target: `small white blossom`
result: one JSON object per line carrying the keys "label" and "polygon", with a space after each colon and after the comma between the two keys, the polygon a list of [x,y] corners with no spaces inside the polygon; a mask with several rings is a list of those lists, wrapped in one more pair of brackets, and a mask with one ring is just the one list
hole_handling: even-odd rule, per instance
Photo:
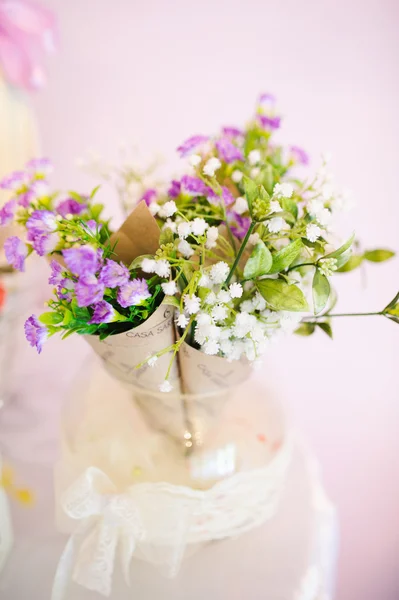
{"label": "small white blossom", "polygon": [[216,305],[212,310],[211,314],[213,319],[217,322],[220,322],[225,320],[228,314],[228,309],[223,305]]}
{"label": "small white blossom", "polygon": [[192,233],[197,236],[200,236],[204,234],[208,227],[208,225],[204,219],[199,217],[197,217],[192,221],[191,225]]}
{"label": "small white blossom", "polygon": [[158,360],[158,356],[154,355],[147,360],[147,362],[148,366],[152,368],[152,366],[153,368]]}
{"label": "small white blossom", "polygon": [[190,258],[194,253],[194,251],[189,243],[185,240],[180,240],[179,244],[178,245],[178,249],[185,258]]}
{"label": "small white blossom", "polygon": [[165,295],[173,296],[178,290],[177,286],[175,281],[170,281],[161,284],[161,287]]}
{"label": "small white blossom", "polygon": [[322,186],[321,192],[324,199],[325,200],[329,200],[332,198],[333,194],[333,189],[331,185],[330,184],[326,184]]}
{"label": "small white blossom", "polygon": [[204,288],[208,288],[212,285],[211,282],[211,281],[207,273],[202,273],[202,274],[198,282],[198,286]]}
{"label": "small white blossom", "polygon": [[205,304],[213,306],[212,305],[216,304],[217,300],[216,294],[212,291],[206,296],[205,300]]}
{"label": "small white blossom", "polygon": [[190,165],[194,167],[198,166],[201,162],[202,159],[200,155],[196,154],[191,154],[188,160],[188,161]]}
{"label": "small white blossom", "polygon": [[177,232],[180,238],[183,239],[187,238],[191,233],[191,224],[188,222],[184,221],[180,223],[179,224],[177,228]]}
{"label": "small white blossom", "polygon": [[189,321],[189,318],[185,315],[182,313],[177,317],[176,322],[176,324],[180,327],[184,329],[188,325]]}
{"label": "small white blossom", "polygon": [[212,323],[212,319],[210,315],[208,313],[204,312],[201,312],[197,314],[196,319],[197,325],[202,326],[207,325],[211,325]]}
{"label": "small white blossom", "polygon": [[311,216],[316,217],[318,213],[322,211],[324,208],[324,204],[322,200],[320,199],[314,199],[309,202],[309,203],[307,207],[308,212]]}
{"label": "small white blossom", "polygon": [[185,308],[189,314],[195,314],[199,311],[200,307],[200,298],[194,295],[190,296],[186,294],[183,299],[184,301]]}
{"label": "small white blossom", "polygon": [[252,300],[244,300],[240,305],[240,311],[245,313],[249,313],[253,311],[254,310],[254,306],[252,302]]}
{"label": "small white blossom", "polygon": [[231,296],[229,291],[225,290],[220,290],[217,295],[217,301],[221,303],[227,304],[228,303],[231,301]]}
{"label": "small white blossom", "polygon": [[159,386],[159,390],[164,393],[166,393],[170,392],[173,388],[169,381],[168,380],[164,380]]}
{"label": "small white blossom", "polygon": [[280,203],[276,200],[272,200],[270,203],[270,208],[269,213],[276,213],[282,211]]}
{"label": "small white blossom", "polygon": [[163,259],[156,261],[155,272],[159,277],[169,277],[170,273],[170,266],[167,260]]}
{"label": "small white blossom", "polygon": [[306,230],[306,238],[311,242],[316,242],[317,239],[322,235],[322,231],[320,227],[312,223],[307,225]]}
{"label": "small white blossom", "polygon": [[242,180],[243,174],[242,172],[238,170],[234,170],[231,177],[233,181],[233,182],[238,183]]}
{"label": "small white blossom", "polygon": [[260,169],[258,167],[254,167],[253,169],[252,167],[250,174],[252,178],[254,178],[258,177],[260,173]]}
{"label": "small white blossom", "polygon": [[244,338],[255,326],[256,328],[257,321],[256,317],[245,312],[243,312],[236,315],[235,323],[233,327],[235,336],[239,338]]}
{"label": "small white blossom", "polygon": [[163,227],[163,229],[169,228],[174,233],[176,233],[177,229],[177,224],[169,218],[168,218]]}
{"label": "small white blossom", "polygon": [[332,215],[331,211],[327,208],[323,208],[322,210],[318,212],[316,216],[317,220],[320,224],[321,225],[325,227],[329,225],[331,221]]}
{"label": "small white blossom", "polygon": [[220,261],[213,265],[210,271],[210,278],[214,284],[223,284],[226,279],[229,273],[230,269],[229,265],[225,261]]}
{"label": "small white blossom", "polygon": [[254,233],[252,234],[251,234],[248,240],[248,243],[251,245],[256,245],[260,240],[261,239],[258,233]]}
{"label": "small white blossom", "polygon": [[146,272],[147,273],[154,273],[156,270],[157,262],[153,259],[145,258],[142,260],[141,267],[142,271]]}
{"label": "small white blossom", "polygon": [[293,193],[294,189],[292,185],[288,183],[278,183],[274,186],[273,195],[273,196],[283,198],[291,198],[291,197]]}
{"label": "small white blossom", "polygon": [[208,340],[202,347],[202,349],[206,355],[214,355],[218,354],[219,350],[219,343],[215,340]]}
{"label": "small white blossom", "polygon": [[241,284],[237,283],[234,283],[229,286],[229,288],[230,294],[232,298],[239,298],[241,297],[243,293],[243,289]]}
{"label": "small white blossom", "polygon": [[170,217],[174,215],[176,213],[177,209],[176,203],[172,200],[168,201],[161,207],[160,211],[162,217]]}
{"label": "small white blossom", "polygon": [[240,215],[248,211],[249,207],[248,208],[248,203],[246,199],[242,197],[238,197],[235,202],[233,206],[233,210]]}
{"label": "small white blossom", "polygon": [[225,356],[227,356],[232,352],[233,348],[233,343],[231,340],[227,339],[226,340],[222,340],[220,343],[220,349]]}
{"label": "small white blossom", "polygon": [[281,217],[274,217],[268,221],[267,222],[267,226],[270,233],[278,233],[285,226],[285,222],[283,218]]}
{"label": "small white blossom", "polygon": [[318,264],[318,267],[320,272],[327,277],[332,276],[333,272],[337,270],[337,259],[335,258],[327,258],[325,259],[321,259]]}
{"label": "small white blossom", "polygon": [[215,174],[216,170],[217,170],[221,167],[221,163],[219,159],[215,157],[211,157],[206,163],[203,168],[203,173],[208,176],[213,177]]}
{"label": "small white blossom", "polygon": [[207,233],[207,240],[205,245],[207,249],[210,249],[216,246],[216,241],[218,237],[219,231],[218,233],[218,229],[216,226],[212,226],[208,228]]}
{"label": "small white blossom", "polygon": [[149,208],[150,213],[154,216],[158,213],[160,209],[160,205],[156,202],[152,202],[149,206],[148,208]]}
{"label": "small white blossom", "polygon": [[261,156],[260,151],[255,149],[256,150],[253,150],[249,153],[248,158],[250,165],[255,165],[260,162],[261,158]]}
{"label": "small white blossom", "polygon": [[255,310],[263,311],[266,307],[266,302],[259,292],[257,292],[253,298],[252,301],[253,306]]}

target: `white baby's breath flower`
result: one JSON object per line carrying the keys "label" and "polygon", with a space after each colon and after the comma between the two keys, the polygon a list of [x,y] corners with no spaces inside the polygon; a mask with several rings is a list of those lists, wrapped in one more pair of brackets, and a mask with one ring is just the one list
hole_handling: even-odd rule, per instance
{"label": "white baby's breath flower", "polygon": [[170,273],[170,266],[167,260],[163,259],[156,261],[155,273],[160,277],[169,277]]}
{"label": "white baby's breath flower", "polygon": [[263,311],[266,307],[266,302],[259,292],[257,292],[253,298],[252,301],[253,306],[255,310]]}
{"label": "white baby's breath flower", "polygon": [[217,294],[217,300],[218,302],[226,304],[230,302],[231,300],[231,296],[229,291],[225,290],[220,290]]}
{"label": "white baby's breath flower", "polygon": [[235,336],[239,338],[243,338],[256,326],[257,322],[256,317],[245,312],[237,313],[233,328]]}
{"label": "white baby's breath flower", "polygon": [[158,213],[160,209],[160,205],[156,202],[152,202],[149,206],[148,208],[149,208],[150,213],[154,216]]}
{"label": "white baby's breath flower", "polygon": [[331,221],[332,215],[331,211],[327,208],[323,208],[322,210],[318,212],[316,216],[317,220],[320,224],[321,225],[325,227],[329,225]]}
{"label": "white baby's breath flower", "polygon": [[233,206],[233,210],[237,213],[241,215],[246,212],[248,211],[249,207],[248,208],[248,203],[246,199],[242,197],[238,197],[235,202]]}
{"label": "white baby's breath flower", "polygon": [[220,261],[213,265],[210,271],[210,278],[214,284],[223,284],[226,279],[229,273],[230,269],[229,265],[225,261]]}
{"label": "white baby's breath flower", "polygon": [[209,340],[203,344],[202,349],[206,355],[214,355],[218,354],[219,350],[219,343],[215,340]]}
{"label": "white baby's breath flower", "polygon": [[207,233],[207,240],[205,244],[205,245],[207,249],[211,249],[216,246],[216,241],[218,237],[219,231],[218,233],[218,229],[216,226],[212,226],[208,228]]}
{"label": "white baby's breath flower", "polygon": [[194,167],[198,166],[201,162],[202,159],[200,155],[196,154],[192,154],[191,156],[190,154],[188,161],[190,165]]}
{"label": "white baby's breath flower", "polygon": [[256,245],[260,240],[261,239],[258,233],[254,233],[249,236],[248,243],[251,245]]}
{"label": "white baby's breath flower", "polygon": [[200,298],[194,295],[190,296],[187,294],[183,297],[185,308],[190,315],[195,314],[199,311],[200,307],[200,302],[201,304]]}
{"label": "white baby's breath flower", "polygon": [[233,181],[233,182],[238,183],[242,180],[243,174],[242,172],[238,170],[234,170],[231,177]]}
{"label": "white baby's breath flower", "polygon": [[147,363],[150,368],[154,367],[158,360],[158,356],[154,355],[147,360]]}
{"label": "white baby's breath flower", "polygon": [[221,167],[221,163],[219,159],[215,157],[211,157],[205,164],[203,168],[203,173],[208,176],[213,177],[215,174],[216,170],[217,170]]}
{"label": "white baby's breath flower", "polygon": [[278,233],[285,226],[285,222],[283,218],[281,217],[274,217],[268,221],[267,222],[267,226],[270,233]]}
{"label": "white baby's breath flower", "polygon": [[161,206],[160,212],[162,217],[170,217],[174,215],[176,213],[177,209],[176,203],[172,200],[171,201],[167,201],[163,206]]}
{"label": "white baby's breath flower", "polygon": [[270,206],[269,213],[276,213],[282,211],[280,203],[276,200],[272,200],[270,203]]}
{"label": "white baby's breath flower", "polygon": [[194,251],[191,246],[187,241],[182,239],[180,241],[178,245],[178,249],[185,258],[190,258],[194,253]]}
{"label": "white baby's breath flower", "polygon": [[322,235],[322,231],[320,227],[315,224],[312,223],[307,225],[306,230],[306,238],[311,242],[316,242],[318,238]]}
{"label": "white baby's breath flower", "polygon": [[189,321],[189,319],[187,316],[182,313],[180,314],[179,314],[176,320],[176,325],[184,329],[188,325]]}
{"label": "white baby's breath flower", "polygon": [[232,351],[233,349],[233,343],[231,340],[227,339],[225,340],[221,340],[220,343],[220,349],[223,354],[227,357]]}
{"label": "white baby's breath flower", "polygon": [[252,300],[244,300],[240,305],[240,310],[241,312],[250,313],[254,310],[254,306]]}
{"label": "white baby's breath flower", "polygon": [[322,211],[324,208],[324,204],[322,200],[318,198],[319,199],[314,199],[309,202],[307,206],[307,208],[308,212],[311,216],[316,217],[318,213]]}
{"label": "white baby's breath flower", "polygon": [[170,281],[161,284],[161,287],[165,295],[172,296],[178,291],[178,289],[175,281]]}
{"label": "white baby's breath flower", "polygon": [[202,273],[200,278],[198,282],[198,286],[204,288],[208,288],[212,285],[211,282],[211,281],[207,273],[203,272],[205,273]]}
{"label": "white baby's breath flower", "polygon": [[241,297],[243,293],[243,289],[241,284],[239,283],[234,283],[229,286],[229,288],[230,294],[232,298],[239,298]]}
{"label": "white baby's breath flower", "polygon": [[260,173],[260,168],[256,167],[254,167],[253,169],[252,167],[250,174],[252,178],[257,178]]}
{"label": "white baby's breath flower", "polygon": [[261,158],[261,155],[259,150],[255,149],[250,152],[248,156],[248,160],[250,164],[251,165],[255,165],[260,162]]}
{"label": "white baby's breath flower", "polygon": [[148,273],[153,273],[156,271],[157,263],[154,259],[145,258],[142,260],[141,267],[142,271]]}
{"label": "white baby's breath flower", "polygon": [[183,239],[187,238],[191,233],[191,224],[188,222],[184,221],[180,223],[179,223],[177,228],[177,232],[180,238]]}
{"label": "white baby's breath flower", "polygon": [[217,322],[220,322],[225,320],[228,314],[228,312],[227,308],[223,305],[216,305],[212,310],[211,314],[213,319]]}
{"label": "white baby's breath flower", "polygon": [[176,233],[177,229],[177,223],[168,218],[163,227],[163,229],[167,229],[168,228],[174,233]]}
{"label": "white baby's breath flower", "polygon": [[205,301],[206,304],[211,306],[217,303],[217,298],[216,294],[212,291],[206,296]]}
{"label": "white baby's breath flower", "polygon": [[164,393],[169,393],[173,388],[169,381],[168,380],[164,380],[159,386],[159,390]]}
{"label": "white baby's breath flower", "polygon": [[196,319],[197,325],[202,326],[207,326],[212,324],[213,323],[212,318],[208,313],[204,312],[201,312],[196,315]]}
{"label": "white baby's breath flower", "polygon": [[208,225],[204,219],[199,217],[197,217],[192,221],[191,225],[191,229],[193,234],[197,236],[200,236],[204,234],[208,227]]}
{"label": "white baby's breath flower", "polygon": [[294,189],[292,185],[288,183],[277,183],[274,187],[273,192],[273,196],[280,198],[291,198],[291,197],[293,193]]}
{"label": "white baby's breath flower", "polygon": [[324,259],[321,259],[318,264],[319,271],[327,277],[332,276],[333,272],[337,270],[337,259],[335,258],[328,258]]}

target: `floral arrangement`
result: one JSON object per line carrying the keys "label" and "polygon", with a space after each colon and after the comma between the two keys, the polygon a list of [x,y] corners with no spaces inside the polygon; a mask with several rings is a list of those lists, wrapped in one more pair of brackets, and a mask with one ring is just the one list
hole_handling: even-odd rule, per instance
{"label": "floral arrangement", "polygon": [[[170,391],[169,375],[172,363],[184,343],[210,356],[257,363],[272,340],[284,333],[310,334],[318,328],[331,336],[331,317],[336,298],[330,280],[333,275],[356,268],[363,261],[380,262],[393,256],[393,252],[384,249],[370,250],[360,254],[353,253],[354,236],[337,245],[333,225],[334,217],[343,207],[346,197],[335,192],[329,180],[326,163],[310,178],[302,177],[301,170],[308,165],[308,156],[300,147],[283,148],[271,139],[281,123],[272,95],[262,94],[254,115],[245,128],[225,127],[215,136],[195,135],[184,142],[177,150],[187,162],[186,174],[170,183],[165,190],[147,189],[129,219],[137,219],[138,211],[157,239],[149,247],[150,251],[126,257],[121,254],[121,237],[102,216],[103,206],[96,202],[96,189],[88,196],[72,193],[62,199],[50,192],[46,179],[52,165],[45,159],[30,161],[25,172],[18,172],[3,180],[0,186],[13,191],[14,197],[0,210],[0,225],[16,222],[25,229],[25,240],[13,236],[4,243],[7,259],[15,269],[23,270],[26,257],[33,252],[50,259],[51,273],[49,281],[54,287],[54,295],[48,303],[48,310],[38,318],[33,315],[25,322],[27,340],[41,352],[44,340],[58,332],[65,338],[73,333],[96,336],[101,340],[137,327],[146,321],[163,302],[174,310],[177,335],[172,345],[149,354],[137,367],[154,366],[160,356],[171,353],[170,365],[160,386],[161,391]],[[374,313],[399,323],[399,293],[383,310]],[[146,235],[138,227],[129,240],[146,248]]]}

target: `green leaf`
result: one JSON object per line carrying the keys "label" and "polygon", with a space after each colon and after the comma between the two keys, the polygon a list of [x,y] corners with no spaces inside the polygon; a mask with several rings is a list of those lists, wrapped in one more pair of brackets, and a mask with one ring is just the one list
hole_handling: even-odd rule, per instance
{"label": "green leaf", "polygon": [[177,298],[173,296],[165,296],[162,302],[162,304],[164,304],[180,308],[180,304]]}
{"label": "green leaf", "polygon": [[274,173],[272,165],[268,163],[262,167],[260,175],[258,177],[259,180],[270,195],[272,194],[274,186]]}
{"label": "green leaf", "polygon": [[281,202],[282,208],[286,211],[292,214],[296,220],[298,216],[298,207],[295,201],[290,198],[283,198]]}
{"label": "green leaf", "polygon": [[45,325],[49,326],[53,325],[57,325],[61,323],[62,322],[64,318],[61,314],[54,312],[46,312],[39,316],[39,321]]}
{"label": "green leaf", "polygon": [[346,252],[351,246],[354,240],[355,236],[354,232],[347,241],[341,246],[336,250],[333,252],[324,256],[323,258],[337,258]]}
{"label": "green leaf", "polygon": [[282,249],[273,255],[273,263],[269,273],[277,273],[286,269],[290,266],[300,253],[303,246],[301,239],[298,239],[293,242]]}
{"label": "green leaf", "polygon": [[260,293],[272,309],[276,310],[299,311],[307,311],[309,308],[305,297],[301,289],[297,286],[293,284],[289,284],[280,279],[266,279],[256,282],[256,286]]}
{"label": "green leaf", "polygon": [[132,262],[129,267],[129,270],[135,270],[141,268],[141,265],[144,258],[154,259],[154,256],[152,255],[143,255],[136,257]]}
{"label": "green leaf", "polygon": [[90,195],[90,199],[93,199],[97,193],[100,188],[101,188],[101,184],[99,185],[97,185],[92,191]]}
{"label": "green leaf", "polygon": [[[361,265],[363,261],[363,256],[361,255],[353,255],[348,257],[350,258],[336,270],[338,271],[336,272],[344,273],[342,272],[347,272],[351,271],[355,269]],[[341,259],[346,253],[340,257]]]}
{"label": "green leaf", "polygon": [[97,203],[99,204],[93,204],[90,209],[91,211],[92,218],[97,221],[104,207],[104,204]]}
{"label": "green leaf", "polygon": [[348,249],[336,258],[337,264],[336,262],[337,269],[339,269],[345,265],[351,259],[352,253],[352,248],[348,248]]}
{"label": "green leaf", "polygon": [[263,241],[259,241],[255,246],[250,256],[245,265],[243,274],[245,279],[254,279],[268,273],[272,264],[272,256],[270,252],[266,246]]}
{"label": "green leaf", "polygon": [[316,269],[313,280],[312,289],[313,294],[314,312],[317,316],[325,307],[328,301],[330,293],[330,285],[327,277],[320,272],[319,269]]}
{"label": "green leaf", "polygon": [[332,329],[330,323],[326,322],[318,322],[317,325],[320,329],[326,333],[332,340],[333,338],[333,334]]}
{"label": "green leaf", "polygon": [[387,260],[396,255],[393,251],[385,249],[376,249],[374,250],[366,251],[363,256],[365,260],[373,262],[382,262]]}
{"label": "green leaf", "polygon": [[174,241],[174,236],[173,232],[170,227],[166,227],[161,230],[160,234],[159,243],[160,246],[165,245]]}
{"label": "green leaf", "polygon": [[254,202],[259,196],[259,189],[257,184],[249,178],[247,176],[243,176],[243,183],[244,191],[248,204],[250,212],[252,211],[252,206]]}
{"label": "green leaf", "polygon": [[384,312],[388,312],[389,310],[394,309],[399,302],[399,292],[398,292],[389,304],[384,308]]}
{"label": "green leaf", "polygon": [[309,336],[314,333],[315,329],[315,325],[316,324],[312,323],[303,322],[294,332],[295,334],[303,336]]}

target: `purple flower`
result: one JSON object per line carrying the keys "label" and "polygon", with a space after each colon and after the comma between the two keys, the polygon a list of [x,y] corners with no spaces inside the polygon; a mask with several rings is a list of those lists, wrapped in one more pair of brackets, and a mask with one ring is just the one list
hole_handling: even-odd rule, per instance
{"label": "purple flower", "polygon": [[72,293],[75,289],[75,282],[68,278],[63,278],[60,282],[57,287],[57,295],[60,299],[64,299],[70,301],[72,300]]}
{"label": "purple flower", "polygon": [[272,117],[265,115],[258,114],[257,117],[258,120],[264,129],[277,129],[280,127],[281,121],[281,117],[277,116]]}
{"label": "purple flower", "polygon": [[0,188],[8,190],[17,190],[21,189],[26,185],[28,181],[28,177],[26,173],[22,171],[16,171],[3,178],[0,182]]}
{"label": "purple flower", "polygon": [[78,201],[72,198],[67,198],[58,204],[57,211],[63,218],[67,218],[67,215],[71,214],[72,215],[79,215],[87,209],[87,204],[78,202]]}
{"label": "purple flower", "polygon": [[92,317],[88,324],[95,324],[108,323],[114,320],[115,311],[111,304],[110,304],[104,300],[102,300],[96,304],[94,308],[94,312]]}
{"label": "purple flower", "polygon": [[36,316],[32,314],[26,321],[24,326],[25,334],[27,340],[32,347],[36,347],[38,353],[40,354],[42,350],[43,343],[46,341],[48,334],[47,328],[40,324]]}
{"label": "purple flower", "polygon": [[223,136],[230,138],[235,138],[244,136],[244,131],[240,129],[233,126],[226,126],[222,128],[222,132]]}
{"label": "purple flower", "polygon": [[223,186],[221,195],[219,195],[211,189],[208,191],[207,198],[211,204],[216,205],[220,203],[220,200],[223,200],[225,206],[228,206],[235,202],[235,198],[227,187]]}
{"label": "purple flower", "polygon": [[57,246],[59,242],[59,238],[58,233],[53,233],[47,234],[36,235],[33,240],[32,243],[34,249],[39,256],[44,256],[50,254],[54,251]]}
{"label": "purple flower", "polygon": [[148,285],[145,279],[135,279],[126,283],[126,284],[119,288],[117,296],[118,301],[121,306],[125,308],[131,306],[140,304],[143,301],[151,297],[151,295],[148,289]]}
{"label": "purple flower", "polygon": [[179,196],[181,189],[181,184],[180,182],[176,180],[172,180],[168,192],[168,196],[171,198],[175,198]]}
{"label": "purple flower", "polygon": [[57,223],[56,216],[53,212],[46,210],[35,210],[29,218],[26,224],[26,227],[28,231],[28,240],[33,241],[35,237],[45,234],[54,232],[57,228]]}
{"label": "purple flower", "polygon": [[99,279],[106,287],[111,288],[115,288],[123,285],[127,283],[130,277],[130,273],[126,266],[118,263],[111,259],[107,259],[106,263],[103,267],[100,274]]}
{"label": "purple flower", "polygon": [[157,190],[155,189],[149,188],[151,189],[146,190],[140,199],[140,200],[144,200],[147,206],[149,206],[156,199],[157,195]]}
{"label": "purple flower", "polygon": [[184,190],[193,196],[202,195],[207,195],[210,189],[202,180],[198,178],[193,176],[186,175],[182,177],[181,183]]}
{"label": "purple flower", "polygon": [[303,165],[307,165],[309,162],[309,157],[307,153],[301,148],[297,146],[290,146],[290,148],[289,149],[293,160],[298,163]]}
{"label": "purple flower", "polygon": [[75,291],[77,302],[79,307],[83,307],[98,303],[103,299],[104,291],[104,285],[100,282],[97,279],[93,274],[89,274],[79,278],[79,281],[75,285]]}
{"label": "purple flower", "polygon": [[88,245],[63,250],[62,253],[68,268],[74,275],[83,276],[95,274],[100,268],[101,265],[100,258],[97,251],[92,247]]}
{"label": "purple flower", "polygon": [[24,265],[25,259],[28,253],[27,247],[25,243],[16,236],[13,236],[6,239],[4,243],[4,247],[5,253],[7,260],[11,266],[15,269],[20,271],[24,271]]}
{"label": "purple flower", "polygon": [[275,96],[269,93],[262,93],[259,98],[259,104],[274,104],[276,100]]}
{"label": "purple flower", "polygon": [[47,197],[49,194],[49,187],[47,182],[41,179],[33,181],[33,182],[30,187],[30,190],[32,194],[35,199],[39,199]]}
{"label": "purple flower", "polygon": [[186,140],[182,145],[177,148],[177,150],[182,158],[190,154],[200,146],[209,140],[209,136],[199,135],[194,135]]}
{"label": "purple flower", "polygon": [[53,170],[53,166],[51,162],[48,158],[37,158],[29,161],[26,165],[27,170],[37,175],[45,175],[51,173]]}
{"label": "purple flower", "polygon": [[35,198],[35,195],[34,190],[30,189],[18,195],[17,201],[19,205],[25,208],[27,208]]}
{"label": "purple flower", "polygon": [[0,210],[0,226],[4,226],[10,224],[13,220],[16,207],[17,204],[15,199],[12,199],[5,203],[3,207]]}
{"label": "purple flower", "polygon": [[63,266],[58,262],[56,260],[52,260],[50,263],[51,273],[48,282],[50,285],[54,285],[58,286],[61,282],[63,279],[63,273],[65,270]]}
{"label": "purple flower", "polygon": [[242,151],[238,148],[226,137],[217,140],[215,144],[219,155],[222,160],[229,164],[238,160],[243,161],[244,157]]}
{"label": "purple flower", "polygon": [[93,219],[91,219],[86,222],[82,224],[89,232],[95,235],[100,231],[103,225],[102,224],[97,222]]}
{"label": "purple flower", "polygon": [[251,221],[249,217],[244,217],[232,211],[228,211],[228,220],[232,232],[239,240],[243,239],[248,230]]}

